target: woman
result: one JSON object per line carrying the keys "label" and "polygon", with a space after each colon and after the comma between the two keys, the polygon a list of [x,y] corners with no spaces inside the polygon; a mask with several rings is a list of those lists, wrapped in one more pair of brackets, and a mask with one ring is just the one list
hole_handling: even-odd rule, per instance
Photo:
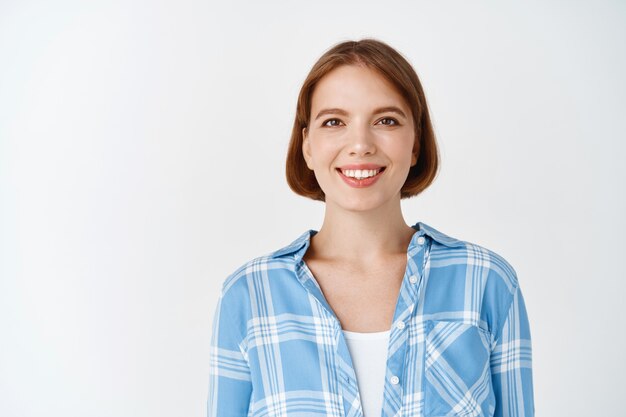
{"label": "woman", "polygon": [[267,255],[248,261],[224,280],[213,323],[208,411],[209,417],[254,416],[534,416],[530,335],[526,310],[515,271],[505,259],[489,249],[447,235],[420,221],[408,227],[401,212],[401,199],[415,196],[431,184],[438,168],[438,154],[425,96],[415,71],[397,51],[380,41],[366,39],[341,43],[326,52],[312,68],[300,92],[287,161],[287,180],[293,192],[325,203],[325,218],[319,231],[308,230],[290,244]]}

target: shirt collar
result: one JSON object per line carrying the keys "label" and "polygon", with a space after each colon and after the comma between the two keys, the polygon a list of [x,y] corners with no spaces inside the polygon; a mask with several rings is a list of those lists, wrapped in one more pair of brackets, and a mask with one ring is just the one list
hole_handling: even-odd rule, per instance
{"label": "shirt collar", "polygon": [[[310,244],[310,238],[318,232],[317,230],[309,229],[288,245],[275,251],[268,256],[271,258],[276,258],[293,254],[298,261],[303,256]],[[425,235],[431,238],[441,244],[450,247],[462,246],[464,242],[445,234],[434,228],[422,222],[418,222],[411,227],[417,230],[411,241],[410,245],[413,245],[416,238],[420,236]]]}

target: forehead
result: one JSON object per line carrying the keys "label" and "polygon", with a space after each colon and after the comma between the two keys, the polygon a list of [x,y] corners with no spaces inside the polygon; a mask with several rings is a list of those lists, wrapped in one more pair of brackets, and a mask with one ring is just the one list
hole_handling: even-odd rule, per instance
{"label": "forehead", "polygon": [[392,84],[377,71],[360,65],[343,65],[334,69],[319,80],[313,92],[311,103],[312,111],[324,107],[339,107],[348,110],[352,109],[356,111],[377,108],[381,106],[394,105],[400,107],[408,112],[408,107],[402,96]]}

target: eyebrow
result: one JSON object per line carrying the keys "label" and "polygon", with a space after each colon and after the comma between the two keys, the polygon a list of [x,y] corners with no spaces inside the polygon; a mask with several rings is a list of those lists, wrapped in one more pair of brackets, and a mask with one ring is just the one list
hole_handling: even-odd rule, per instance
{"label": "eyebrow", "polygon": [[[403,111],[399,108],[395,106],[384,106],[386,107],[381,107],[374,110],[372,114],[378,114],[387,112],[391,112],[396,113],[405,118],[408,118]],[[342,109],[338,108],[331,108],[327,109],[322,109],[317,115],[314,120],[318,120],[321,116],[329,114],[339,114],[344,116],[348,116],[348,112]]]}

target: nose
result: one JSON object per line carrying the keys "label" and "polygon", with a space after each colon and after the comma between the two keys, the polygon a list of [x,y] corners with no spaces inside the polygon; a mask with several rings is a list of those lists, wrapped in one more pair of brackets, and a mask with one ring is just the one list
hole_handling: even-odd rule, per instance
{"label": "nose", "polygon": [[357,156],[374,154],[376,149],[374,134],[370,131],[369,126],[353,125],[352,133],[350,131],[350,138],[348,148],[349,154]]}

